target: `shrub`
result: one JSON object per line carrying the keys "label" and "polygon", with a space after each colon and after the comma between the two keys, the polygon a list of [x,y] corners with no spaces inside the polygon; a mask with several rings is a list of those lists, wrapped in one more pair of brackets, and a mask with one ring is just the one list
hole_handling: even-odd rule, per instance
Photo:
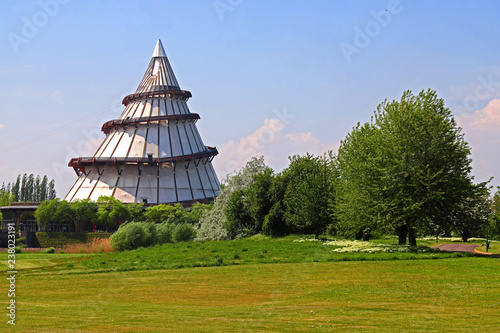
{"label": "shrub", "polygon": [[15,254],[16,253],[22,253],[21,247],[19,246],[18,246],[14,247]]}
{"label": "shrub", "polygon": [[171,224],[165,223],[161,223],[156,226],[156,243],[158,244],[171,243],[172,241],[172,236],[173,228],[174,228]]}
{"label": "shrub", "polygon": [[55,249],[54,247],[50,247],[43,251],[43,253],[55,253]]}
{"label": "shrub", "polygon": [[157,224],[155,223],[151,223],[145,222],[147,223],[137,223],[142,226],[144,230],[144,238],[141,243],[142,244],[141,246],[147,247],[153,245],[158,242],[157,241]]}
{"label": "shrub", "polygon": [[151,241],[151,229],[145,226],[145,223],[133,222],[122,225],[111,237],[111,244],[114,249],[118,251],[130,250],[138,248],[138,247],[152,245],[147,241]]}
{"label": "shrub", "polygon": [[286,234],[287,230],[287,226],[283,216],[283,212],[281,208],[279,203],[273,206],[268,215],[266,215],[262,229],[264,234],[275,237],[280,236]]}
{"label": "shrub", "polygon": [[190,241],[194,239],[196,233],[193,226],[189,224],[179,224],[173,229],[172,236],[174,241],[177,242]]}

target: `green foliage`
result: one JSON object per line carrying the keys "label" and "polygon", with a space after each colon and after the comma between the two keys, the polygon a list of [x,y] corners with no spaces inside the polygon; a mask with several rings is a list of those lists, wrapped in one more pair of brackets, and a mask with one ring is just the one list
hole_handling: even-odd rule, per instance
{"label": "green foliage", "polygon": [[121,202],[113,197],[109,197],[101,196],[97,201],[98,207],[97,213],[97,217],[100,223],[104,228],[112,230],[116,230],[121,223],[128,221],[130,217],[130,213],[125,205]]}
{"label": "green foliage", "polygon": [[142,203],[132,203],[127,205],[127,208],[129,213],[129,217],[131,221],[140,221],[144,220],[144,215],[143,217],[144,209],[144,204]]}
{"label": "green foliage", "polygon": [[172,243],[173,241],[172,235],[174,227],[173,225],[165,222],[160,224],[156,225],[156,244]]}
{"label": "green foliage", "polygon": [[338,226],[340,234],[349,237],[353,237],[362,230],[366,228],[375,229],[379,227],[378,222],[378,213],[376,204],[379,199],[380,192],[377,188],[380,182],[381,174],[378,167],[380,159],[373,154],[378,146],[375,128],[371,124],[358,125],[346,137],[341,143],[336,160],[336,168],[338,175],[335,189],[336,193],[335,209],[335,213],[338,219]]}
{"label": "green foliage", "polygon": [[[64,200],[57,203],[57,207],[55,213],[55,223],[61,224],[66,223],[74,223],[76,224],[76,216],[75,212],[71,206],[67,201]],[[75,226],[76,229],[76,225]]]}
{"label": "green foliage", "polygon": [[132,250],[141,247],[149,247],[154,245],[174,242],[182,242],[194,240],[195,232],[194,227],[190,224],[179,224],[175,226],[166,222],[159,224],[148,222],[129,222],[120,226],[120,227],[111,237],[111,246],[117,251]]}
{"label": "green foliage", "polygon": [[57,213],[57,209],[60,203],[60,200],[56,198],[56,199],[49,200],[42,202],[35,212],[35,217],[39,226],[44,230],[48,224],[57,223],[58,218]]}
{"label": "green foliage", "polygon": [[55,253],[55,248],[53,247],[51,247],[46,249],[42,252],[45,253]]}
{"label": "green foliage", "polygon": [[485,182],[477,185],[472,185],[469,193],[465,196],[462,199],[458,206],[459,209],[454,210],[452,218],[453,224],[453,230],[460,234],[464,242],[467,242],[468,238],[479,235],[485,235],[488,225],[491,213],[491,207],[489,199],[488,201],[489,192]]}
{"label": "green foliage", "polygon": [[207,204],[201,204],[203,203],[195,202],[191,207],[189,211],[190,216],[190,220],[195,222],[199,222],[204,214],[208,213],[212,208],[213,210],[213,203]]}
{"label": "green foliage", "polygon": [[231,239],[246,237],[255,234],[255,230],[253,229],[253,225],[250,213],[244,203],[244,196],[245,192],[242,190],[235,190],[231,195],[229,200],[225,211],[226,219],[225,229],[227,230],[228,235]]}
{"label": "green foliage", "polygon": [[146,221],[157,223],[161,223],[166,221],[170,219],[182,219],[186,217],[185,211],[179,203],[173,205],[162,204],[154,206],[148,207],[144,213],[143,216]]}
{"label": "green foliage", "polygon": [[267,166],[265,169],[253,176],[254,181],[245,192],[245,203],[247,207],[248,213],[252,221],[253,226],[251,227],[256,231],[253,233],[261,232],[265,217],[270,211],[273,204],[271,196],[271,187],[274,181],[274,177],[273,170]]}
{"label": "green foliage", "polygon": [[218,237],[207,237],[207,227],[222,224],[225,232],[224,237],[232,239],[246,237],[262,232],[268,235],[282,235],[293,232],[311,232],[318,236],[324,231],[327,225],[333,222],[331,211],[334,200],[333,188],[335,177],[333,170],[332,156],[315,157],[309,154],[305,156],[295,156],[290,159],[290,166],[281,173],[274,176],[273,170],[265,166],[262,159],[253,159],[238,173],[229,179],[225,188],[215,202],[214,209],[206,218],[215,218],[224,207],[223,214],[217,222],[202,224],[198,234],[198,240],[209,239],[221,239],[214,229],[209,231],[215,233]]}
{"label": "green foliage", "polygon": [[301,232],[312,232],[317,237],[324,232],[326,226],[332,222],[332,216],[330,209],[333,204],[334,196],[332,174],[329,166],[332,161],[325,156],[317,157],[308,154],[304,156],[295,156],[291,158],[289,167],[283,171],[283,175],[288,179],[288,184],[285,192],[284,201],[285,210],[284,215],[288,225]]}
{"label": "green foliage", "polygon": [[264,163],[264,159],[262,156],[258,158],[253,157],[240,171],[233,175],[229,175],[225,181],[225,185],[221,190],[217,198],[216,198],[212,209],[204,213],[203,214],[200,220],[201,224],[197,232],[197,240],[217,240],[228,239],[229,236],[225,228],[226,222],[226,209],[230,198],[234,191],[248,189],[254,181],[253,176],[263,171],[267,168]]}
{"label": "green foliage", "polygon": [[428,90],[413,96],[409,90],[405,92],[400,101],[384,102],[378,106],[374,121],[370,124],[358,125],[341,144],[337,160],[337,168],[338,172],[336,208],[341,230],[359,231],[376,229],[389,230],[399,230],[402,242],[406,242],[406,233],[410,240],[410,244],[415,245],[415,233],[420,232],[434,233],[437,228],[450,228],[454,222],[452,217],[459,215],[464,206],[464,200],[473,190],[470,161],[468,157],[470,150],[453,118],[450,110],[444,106],[444,101],[438,98],[434,91]]}
{"label": "green foliage", "polygon": [[274,204],[274,205],[269,212],[265,217],[263,227],[262,225],[262,230],[265,235],[276,237],[281,236],[287,234],[288,230],[284,217],[282,204],[279,202]]}
{"label": "green foliage", "polygon": [[[11,205],[9,204],[14,201],[14,197],[11,193],[7,191],[7,190],[3,185],[2,190],[0,190],[0,207]],[[0,211],[0,225],[2,222],[2,215]]]}
{"label": "green foliage", "polygon": [[55,199],[56,197],[55,184],[54,180],[49,181],[47,176],[43,176],[43,180],[40,175],[35,176],[32,174],[29,175],[25,174],[23,176],[19,175],[15,181],[2,186],[2,190],[11,193],[13,197],[12,201],[31,202],[40,202]]}
{"label": "green foliage", "polygon": [[145,223],[137,222],[132,222],[122,225],[111,237],[111,244],[114,249],[118,251],[130,250],[135,249],[139,247],[144,247],[152,245],[151,243],[147,243],[147,240],[151,240],[151,235],[147,233],[151,230],[146,231]]}
{"label": "green foliage", "polygon": [[97,218],[97,212],[98,208],[97,204],[89,199],[85,199],[81,200],[78,200],[70,204],[73,209],[75,216],[76,228],[77,232],[82,232],[85,230],[89,230],[93,222],[95,222]]}
{"label": "green foliage", "polygon": [[196,232],[193,226],[190,224],[182,223],[184,224],[180,224],[176,225],[172,232],[172,238],[177,244],[177,242],[181,242],[192,241],[196,235]]}

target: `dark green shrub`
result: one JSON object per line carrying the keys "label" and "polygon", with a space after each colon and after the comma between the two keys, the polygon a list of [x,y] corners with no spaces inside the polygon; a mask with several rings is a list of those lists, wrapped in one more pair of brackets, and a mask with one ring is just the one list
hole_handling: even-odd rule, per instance
{"label": "dark green shrub", "polygon": [[55,249],[54,247],[50,247],[43,251],[43,253],[55,253]]}
{"label": "dark green shrub", "polygon": [[273,206],[268,215],[266,215],[262,229],[264,234],[275,237],[277,236],[281,236],[287,233],[287,226],[283,216],[283,212],[279,203]]}
{"label": "dark green shrub", "polygon": [[174,228],[171,224],[167,223],[161,223],[156,226],[156,240],[157,244],[172,243],[172,233]]}
{"label": "dark green shrub", "polygon": [[172,236],[173,240],[176,242],[190,241],[194,239],[196,233],[194,228],[192,225],[188,224],[179,224],[173,229]]}
{"label": "dark green shrub", "polygon": [[22,250],[20,246],[18,246],[14,247],[15,254],[16,253],[22,253]]}

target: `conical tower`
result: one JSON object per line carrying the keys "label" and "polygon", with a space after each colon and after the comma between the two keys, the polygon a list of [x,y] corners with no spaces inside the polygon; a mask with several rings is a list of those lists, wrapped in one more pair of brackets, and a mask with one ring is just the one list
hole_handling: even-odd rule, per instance
{"label": "conical tower", "polygon": [[181,202],[186,205],[195,202],[210,202],[217,196],[220,186],[211,162],[214,156],[218,154],[216,148],[204,145],[196,126],[199,115],[188,110],[187,101],[192,96],[190,92],[180,88],[160,40],[158,40],[151,60],[144,76],[135,93],[127,96],[123,100],[125,108],[119,119],[107,121],[102,127],[102,131],[106,134],[106,138],[93,157],[81,157],[71,159],[68,165],[74,169],[79,177],[64,200],[90,199],[95,201],[101,196],[112,196],[125,203],[143,203],[152,204]]}

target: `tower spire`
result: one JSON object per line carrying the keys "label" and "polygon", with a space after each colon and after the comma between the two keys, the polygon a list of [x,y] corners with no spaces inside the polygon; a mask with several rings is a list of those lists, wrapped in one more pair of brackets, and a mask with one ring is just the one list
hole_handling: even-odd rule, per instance
{"label": "tower spire", "polygon": [[165,52],[162,44],[160,39],[158,39],[157,43],[152,56],[153,58],[156,57],[166,57],[166,53]]}

